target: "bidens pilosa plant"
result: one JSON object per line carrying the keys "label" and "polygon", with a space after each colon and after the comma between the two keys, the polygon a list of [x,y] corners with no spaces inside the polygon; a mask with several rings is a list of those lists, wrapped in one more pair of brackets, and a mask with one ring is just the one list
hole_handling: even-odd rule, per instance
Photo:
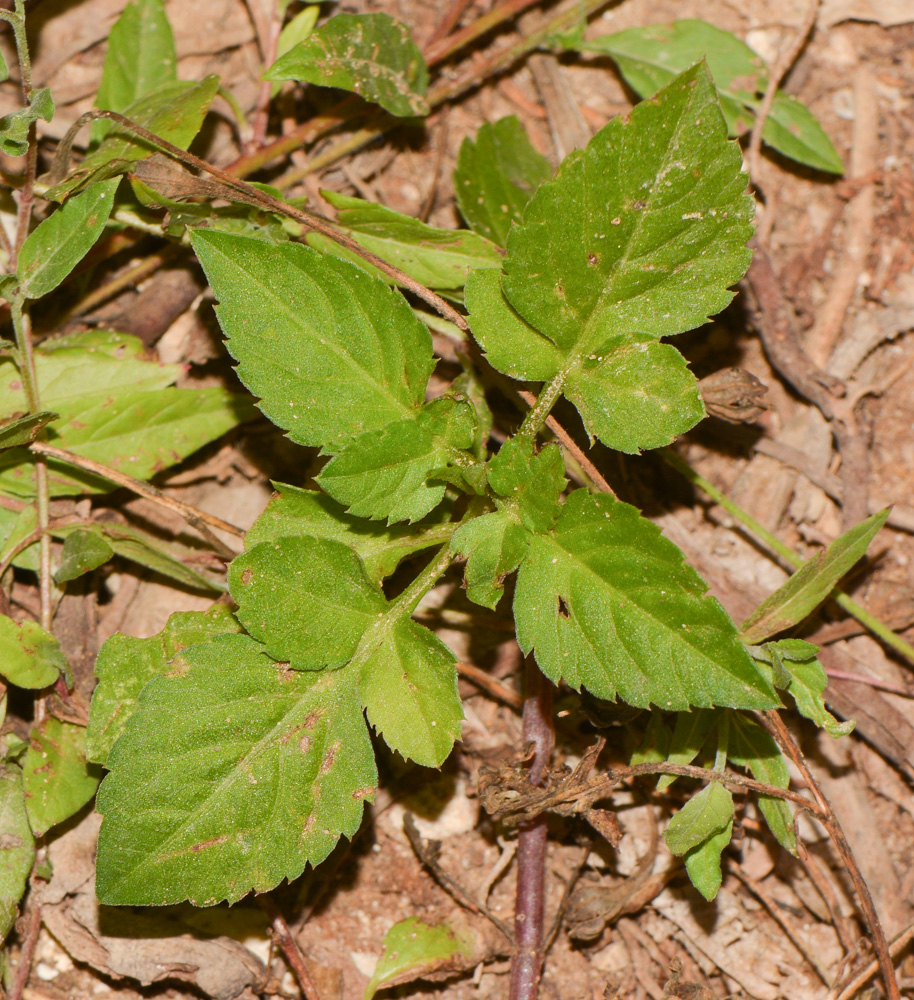
{"label": "bidens pilosa plant", "polygon": [[[786,691],[802,713],[835,734],[844,731],[821,703],[825,677],[809,642],[771,639],[810,613],[865,550],[885,515],[867,520],[811,561],[738,629],[676,546],[636,509],[607,493],[569,485],[565,452],[549,428],[551,410],[562,396],[575,407],[590,440],[627,454],[667,446],[706,415],[697,382],[669,337],[697,327],[726,306],[750,262],[753,207],[742,162],[705,62],[671,68],[661,90],[609,124],[552,172],[513,118],[487,125],[462,147],[454,187],[468,230],[440,230],[376,204],[327,192],[339,222],[323,220],[268,186],[245,183],[182,152],[199,129],[218,81],[177,81],[173,45],[161,3],[130,4],[114,30],[99,106],[65,138],[42,192],[64,203],[18,243],[0,287],[10,303],[17,340],[0,372],[11,394],[4,434],[0,489],[22,500],[4,540],[4,566],[48,570],[51,536],[65,541],[54,578],[58,587],[120,554],[195,587],[221,588],[151,536],[118,525],[48,519],[48,497],[87,495],[148,478],[249,417],[248,403],[220,390],[175,390],[176,369],[147,361],[131,337],[91,333],[30,346],[27,306],[63,282],[108,225],[142,226],[150,214],[168,212],[158,231],[190,241],[211,285],[228,350],[261,411],[295,443],[327,457],[314,490],[282,483],[227,570],[231,604],[174,616],[153,639],[114,635],[100,651],[88,729],[50,718],[38,736],[63,763],[52,789],[22,745],[6,742],[4,802],[22,843],[4,897],[9,927],[34,857],[34,839],[92,798],[102,764],[97,892],[108,905],[213,904],[268,890],[324,860],[342,836],[353,837],[379,784],[371,730],[404,759],[439,768],[461,734],[455,654],[412,615],[453,563],[462,561],[468,599],[494,610],[515,573],[511,605],[519,647],[550,682],[653,713],[635,763],[685,766],[697,760],[721,780],[729,762],[760,782],[759,807],[781,845],[794,849],[793,815],[782,796],[789,775],[777,743],[750,713],[779,707]],[[341,86],[401,117],[425,114],[426,64],[404,28],[384,15],[339,15],[315,30],[316,7],[290,21],[284,52],[263,78]],[[735,811],[726,782],[713,779],[674,816],[665,837],[703,894],[714,897]],[[5,678],[25,688],[66,684],[67,665],[50,633],[49,598],[43,598],[41,626],[0,619]],[[495,436],[482,386],[491,373],[536,396],[513,436]],[[428,398],[436,358],[428,325],[460,339],[464,371],[443,393]],[[143,13],[157,23],[154,84],[123,57]],[[3,125],[5,142],[25,146],[36,119],[54,113],[48,94],[31,92],[28,107]],[[182,180],[145,161],[155,150],[210,174],[216,181]],[[76,131],[94,118],[91,148],[75,171],[66,170]],[[23,67],[28,67],[19,0],[13,22]],[[384,587],[408,556],[413,578]],[[626,37],[629,71],[637,48],[656,39]],[[743,117],[758,97],[739,93]],[[418,296],[442,318],[410,305]],[[354,56],[372,52],[373,73]]]}

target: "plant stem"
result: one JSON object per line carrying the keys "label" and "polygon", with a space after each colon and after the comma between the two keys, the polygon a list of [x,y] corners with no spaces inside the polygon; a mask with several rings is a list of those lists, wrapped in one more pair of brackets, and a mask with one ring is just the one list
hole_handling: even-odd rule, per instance
{"label": "plant stem", "polygon": [[527,413],[517,433],[518,437],[525,436],[534,440],[544,426],[553,407],[562,393],[566,373],[561,373],[544,385],[535,402]]}
{"label": "plant stem", "polygon": [[[682,474],[689,482],[698,487],[746,527],[754,535],[796,570],[805,563],[801,557],[711,483],[694,470],[687,462],[674,452],[666,448],[657,450],[660,457],[670,466]],[[835,589],[830,596],[842,608],[888,645],[914,664],[914,647],[842,591]]]}
{"label": "plant stem", "polygon": [[[509,1000],[536,1000],[543,959],[544,927],[545,869],[548,830],[546,816],[542,815],[519,827],[517,858],[518,867],[515,912],[515,930],[516,950],[512,959],[509,992]],[[523,713],[523,739],[525,745],[534,744],[529,778],[533,786],[542,786],[551,757],[555,738],[552,710],[553,687],[540,671],[532,656],[527,656],[525,668],[525,691]]]}
{"label": "plant stem", "polygon": [[305,1000],[321,1000],[318,991],[302,954],[283,915],[274,901],[267,893],[256,897],[258,902],[270,920],[274,932],[282,950],[299,983]]}

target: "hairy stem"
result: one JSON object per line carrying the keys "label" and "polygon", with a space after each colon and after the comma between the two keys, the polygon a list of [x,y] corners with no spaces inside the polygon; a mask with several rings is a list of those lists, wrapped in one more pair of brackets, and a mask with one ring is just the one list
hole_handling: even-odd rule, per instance
{"label": "hairy stem", "polygon": [[[520,826],[518,839],[515,920],[516,951],[512,959],[509,993],[510,1000],[536,1000],[543,959],[544,927],[545,871],[548,829],[546,818],[543,814]],[[553,687],[540,671],[532,656],[527,656],[525,670],[525,692],[523,712],[523,738],[525,745],[533,744],[530,779],[532,785],[542,786],[551,758],[555,737],[552,709]]]}
{"label": "hairy stem", "polygon": [[539,434],[546,422],[553,407],[561,395],[564,384],[564,374],[559,374],[549,382],[545,384],[535,402],[527,413],[517,433],[520,438],[524,436],[534,439]]}

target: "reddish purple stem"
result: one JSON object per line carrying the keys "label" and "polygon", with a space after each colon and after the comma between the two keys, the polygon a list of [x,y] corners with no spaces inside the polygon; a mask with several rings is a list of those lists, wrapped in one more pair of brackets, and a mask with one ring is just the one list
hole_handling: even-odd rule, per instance
{"label": "reddish purple stem", "polygon": [[[509,1000],[536,1000],[543,958],[545,875],[547,840],[547,823],[545,815],[520,827],[518,840],[515,927],[516,950],[512,959]],[[554,728],[552,714],[553,687],[540,672],[532,657],[527,657],[525,672],[525,693],[523,713],[523,739],[525,745],[533,743],[534,751],[530,772],[531,784],[541,785],[549,765],[554,744]]]}

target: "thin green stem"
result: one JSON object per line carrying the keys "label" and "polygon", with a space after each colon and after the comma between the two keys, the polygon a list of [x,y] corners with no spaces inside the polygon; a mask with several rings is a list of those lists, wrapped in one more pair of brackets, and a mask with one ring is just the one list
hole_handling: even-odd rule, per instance
{"label": "thin green stem", "polygon": [[562,372],[544,385],[535,403],[527,413],[518,431],[518,436],[523,436],[535,439],[544,426],[553,407],[562,393],[566,374]]}
{"label": "thin green stem", "polygon": [[[448,541],[426,567],[393,602],[392,611],[405,617],[413,613],[422,599],[432,588],[448,568],[454,557]],[[448,535],[453,535],[461,525],[479,515],[486,502],[483,497],[473,497],[463,518],[445,527],[452,529]]]}
{"label": "thin green stem", "polygon": [[723,712],[718,723],[718,734],[717,746],[713,768],[714,771],[723,772],[726,768],[728,751],[729,747],[729,740],[730,718],[728,712]]}
{"label": "thin green stem", "polygon": [[[659,449],[658,453],[664,461],[710,497],[747,528],[750,532],[795,569],[799,569],[805,562],[802,558],[721,491],[698,473],[676,453],[668,449]],[[914,664],[914,647],[842,591],[835,589],[830,596],[837,604],[898,653]]]}

